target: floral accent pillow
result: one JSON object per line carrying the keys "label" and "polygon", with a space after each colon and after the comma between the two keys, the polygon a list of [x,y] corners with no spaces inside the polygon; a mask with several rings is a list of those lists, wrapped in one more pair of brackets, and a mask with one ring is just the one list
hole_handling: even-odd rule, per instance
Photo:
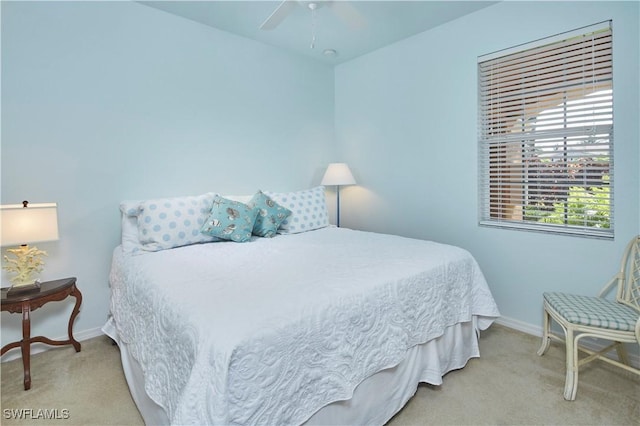
{"label": "floral accent pillow", "polygon": [[270,238],[275,236],[282,222],[293,213],[288,209],[280,205],[262,192],[258,191],[249,202],[248,206],[257,210],[257,214],[252,233],[259,236]]}
{"label": "floral accent pillow", "polygon": [[277,203],[291,210],[291,215],[283,221],[278,230],[279,234],[293,234],[323,228],[329,226],[328,212],[325,197],[325,186],[318,186],[310,189],[295,192],[283,193],[277,193],[266,191],[263,192]]}
{"label": "floral accent pillow", "polygon": [[240,202],[227,199],[220,196],[216,195],[213,200],[211,211],[200,231],[205,235],[235,242],[245,242],[250,240],[256,217],[258,211]]}

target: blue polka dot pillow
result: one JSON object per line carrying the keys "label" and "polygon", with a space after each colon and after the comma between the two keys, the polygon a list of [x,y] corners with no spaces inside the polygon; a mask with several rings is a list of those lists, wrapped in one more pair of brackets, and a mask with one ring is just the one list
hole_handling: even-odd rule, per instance
{"label": "blue polka dot pillow", "polygon": [[282,222],[277,232],[281,234],[292,234],[309,231],[322,228],[329,226],[328,212],[325,197],[325,190],[324,186],[317,186],[317,187],[301,191],[285,193],[277,193],[266,191],[263,192],[274,201],[292,212],[290,216]]}
{"label": "blue polka dot pillow", "polygon": [[200,230],[210,212],[216,194],[211,193],[201,195],[147,200],[140,203],[138,217],[138,238],[143,250],[150,251],[158,251],[192,244],[219,241],[219,239],[208,235],[202,234]]}
{"label": "blue polka dot pillow", "polygon": [[200,230],[205,235],[216,237],[225,240],[229,240],[237,242],[245,242],[250,240],[256,217],[258,210],[240,202],[227,199],[220,196],[215,196],[213,200],[211,211]]}

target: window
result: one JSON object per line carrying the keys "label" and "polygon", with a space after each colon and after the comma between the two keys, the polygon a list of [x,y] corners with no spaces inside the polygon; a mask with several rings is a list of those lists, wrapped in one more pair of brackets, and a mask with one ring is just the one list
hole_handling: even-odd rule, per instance
{"label": "window", "polygon": [[480,57],[478,63],[479,107],[479,169],[480,221],[481,225],[607,238],[613,238],[613,102],[612,79],[612,33],[610,21],[505,51]]}

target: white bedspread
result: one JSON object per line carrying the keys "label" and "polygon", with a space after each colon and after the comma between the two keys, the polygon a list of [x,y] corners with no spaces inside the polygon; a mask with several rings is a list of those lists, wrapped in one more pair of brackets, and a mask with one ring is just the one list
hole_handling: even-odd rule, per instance
{"label": "white bedspread", "polygon": [[366,377],[401,362],[407,349],[440,336],[445,327],[477,317],[479,329],[487,328],[499,313],[481,271],[472,256],[461,248],[425,241],[331,227],[301,234],[280,235],[272,239],[258,238],[246,243],[212,243],[132,256],[115,249],[111,274],[111,311],[120,339],[128,345],[146,375],[145,389],[150,397],[166,410],[172,424],[301,424],[327,403],[350,398],[355,387]]}

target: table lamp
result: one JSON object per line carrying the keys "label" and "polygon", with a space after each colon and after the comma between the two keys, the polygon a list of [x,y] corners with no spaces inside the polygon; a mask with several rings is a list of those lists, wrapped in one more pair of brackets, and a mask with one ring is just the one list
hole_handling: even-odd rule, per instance
{"label": "table lamp", "polygon": [[0,206],[0,225],[1,229],[0,246],[20,245],[19,247],[8,249],[4,259],[6,263],[2,268],[16,275],[10,279],[12,285],[11,289],[25,290],[39,288],[39,281],[33,277],[42,271],[44,263],[41,256],[47,256],[46,252],[38,249],[34,246],[28,247],[28,243],[52,241],[58,240],[57,203],[30,204],[24,200],[22,204],[4,205]]}
{"label": "table lamp", "polygon": [[327,186],[332,185],[336,186],[337,201],[336,206],[337,211],[336,218],[336,223],[339,228],[340,226],[340,186],[351,185],[357,184],[347,164],[345,163],[330,163],[320,184]]}

